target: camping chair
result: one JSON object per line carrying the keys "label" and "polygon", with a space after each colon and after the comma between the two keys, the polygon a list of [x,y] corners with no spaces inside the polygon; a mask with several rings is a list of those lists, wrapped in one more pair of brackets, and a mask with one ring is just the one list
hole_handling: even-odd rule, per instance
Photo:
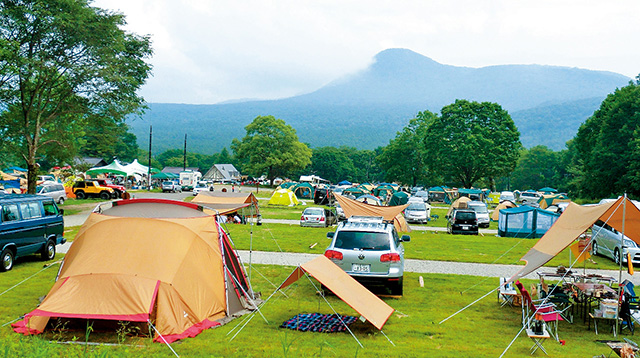
{"label": "camping chair", "polygon": [[539,297],[542,299],[548,297],[547,301],[553,303],[556,307],[563,319],[569,323],[573,323],[573,304],[569,296],[565,291],[562,286],[556,285],[549,285],[546,290],[542,288],[545,285],[540,285],[539,293]]}
{"label": "camping chair", "polygon": [[500,285],[498,289],[498,300],[502,307],[506,305],[514,306],[516,305],[515,301],[518,294],[512,283],[506,284],[507,278],[501,277],[500,280]]}
{"label": "camping chair", "polygon": [[634,285],[631,281],[627,280],[624,280],[621,285],[623,288],[625,294],[629,296],[629,302],[630,309],[635,310],[640,310],[640,300],[638,296],[636,294],[634,289]]}
{"label": "camping chair", "polygon": [[548,302],[536,305],[540,300],[533,301],[529,293],[518,280],[515,284],[522,296],[522,314],[523,324],[527,330],[531,328],[531,323],[535,320],[543,321],[547,326],[553,326],[553,331],[548,332],[554,337],[555,341],[559,341],[557,330],[559,321],[564,321],[564,319],[556,308],[555,304]]}
{"label": "camping chair", "polygon": [[631,312],[629,300],[632,298],[628,293],[624,292],[620,303],[620,307],[619,318],[622,320],[620,328],[620,334],[626,327],[630,331],[633,336],[634,333],[634,325],[633,318]]}

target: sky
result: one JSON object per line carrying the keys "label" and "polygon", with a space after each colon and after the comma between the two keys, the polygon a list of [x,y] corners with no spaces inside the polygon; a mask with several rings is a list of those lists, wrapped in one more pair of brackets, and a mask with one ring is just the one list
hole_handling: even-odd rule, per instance
{"label": "sky", "polygon": [[574,67],[615,72],[634,79],[640,72],[640,20],[640,0],[599,1],[585,0],[494,0],[388,1],[314,0],[95,0],[91,5],[125,14],[127,21],[126,31],[151,37],[154,54],[150,61],[154,72],[140,92],[148,103],[166,103],[210,104],[243,99],[278,99],[311,92],[333,81],[366,68],[377,53],[389,48],[406,48],[446,65],[474,67],[509,64],[535,64]]}

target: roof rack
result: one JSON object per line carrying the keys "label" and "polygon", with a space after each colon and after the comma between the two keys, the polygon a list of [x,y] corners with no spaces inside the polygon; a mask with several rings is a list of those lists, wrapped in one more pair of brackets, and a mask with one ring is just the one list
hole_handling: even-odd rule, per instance
{"label": "roof rack", "polygon": [[354,216],[349,217],[348,221],[351,222],[372,223],[383,223],[383,217],[379,216],[358,216],[354,215]]}

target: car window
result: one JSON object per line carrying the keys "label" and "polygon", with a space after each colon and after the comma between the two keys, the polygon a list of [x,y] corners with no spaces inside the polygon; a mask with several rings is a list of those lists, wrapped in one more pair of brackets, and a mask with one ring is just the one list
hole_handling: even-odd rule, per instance
{"label": "car window", "polygon": [[456,214],[456,219],[463,220],[469,220],[474,219],[476,218],[475,213],[469,212],[464,212],[458,211]]}
{"label": "car window", "polygon": [[392,233],[395,246],[398,247],[400,244],[400,239],[398,235],[396,230],[394,229],[393,229]]}
{"label": "car window", "polygon": [[41,217],[42,215],[39,203],[35,202],[30,202],[32,203],[21,203],[20,205],[20,209],[22,216],[23,219],[36,218]]}
{"label": "car window", "polygon": [[58,213],[57,207],[55,206],[53,202],[44,202],[43,205],[45,216],[56,216]]}
{"label": "car window", "polygon": [[387,233],[354,231],[339,231],[336,238],[334,247],[338,248],[345,249],[381,250],[390,250],[390,241]]}
{"label": "car window", "polygon": [[407,208],[407,210],[424,211],[426,211],[426,208],[424,204],[418,203],[411,203]]}
{"label": "car window", "polygon": [[2,207],[2,221],[5,222],[14,221],[19,220],[19,215],[18,206],[15,204],[7,204]]}
{"label": "car window", "polygon": [[316,215],[320,216],[324,214],[324,209],[318,208],[308,208],[304,210],[304,214],[307,215]]}

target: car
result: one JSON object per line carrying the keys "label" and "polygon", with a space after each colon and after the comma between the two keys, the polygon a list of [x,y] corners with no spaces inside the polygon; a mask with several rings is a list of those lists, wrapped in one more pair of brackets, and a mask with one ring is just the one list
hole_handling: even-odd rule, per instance
{"label": "car", "polygon": [[126,188],[122,185],[119,185],[114,183],[109,179],[101,178],[97,178],[95,179],[87,179],[87,181],[93,181],[99,183],[100,186],[111,188],[113,189],[116,195],[115,198],[123,198],[124,193],[126,192]]}
{"label": "car", "polygon": [[504,201],[510,201],[514,203],[516,202],[516,198],[514,193],[510,191],[502,191],[500,194],[499,199],[499,203],[501,203]]}
{"label": "car", "polygon": [[467,203],[467,207],[475,211],[476,212],[476,216],[478,223],[479,228],[488,228],[490,224],[490,219],[489,212],[485,203],[480,201],[471,201]]}
{"label": "car", "polygon": [[541,196],[538,192],[524,191],[526,192],[521,192],[517,200],[520,204],[524,205],[531,204],[537,204],[539,199],[541,198]]}
{"label": "car", "polygon": [[47,181],[36,187],[36,194],[45,196],[53,198],[57,204],[63,204],[67,197],[65,189],[63,185],[59,183],[55,182]]}
{"label": "car", "polygon": [[307,207],[301,215],[300,222],[300,227],[326,227],[337,223],[337,216],[332,210],[319,207]]}
{"label": "car", "polygon": [[403,242],[409,242],[411,238],[407,235],[399,237],[392,222],[385,222],[382,217],[352,216],[345,222],[340,223],[334,232],[327,233],[327,237],[332,241],[326,249],[324,255],[348,274],[365,286],[380,286],[393,295],[401,296],[403,292],[404,254]]}
{"label": "car", "polygon": [[4,272],[12,269],[17,258],[28,255],[39,254],[43,260],[54,260],[56,253],[56,245],[65,243],[64,232],[63,210],[58,208],[52,198],[40,195],[18,194],[0,194],[0,271]]}
{"label": "car", "polygon": [[420,198],[425,202],[425,203],[429,201],[429,193],[426,191],[418,191],[411,197]]}
{"label": "car", "polygon": [[338,202],[336,202],[335,205],[336,213],[338,222],[339,221],[345,221],[346,219],[346,217],[344,211]]}
{"label": "car", "polygon": [[178,180],[167,180],[169,181],[164,181],[162,184],[162,192],[182,192],[182,188]]}
{"label": "car", "polygon": [[404,216],[406,221],[409,222],[425,224],[429,221],[431,208],[430,204],[426,204],[419,198],[417,199],[420,201],[412,201],[408,202],[409,206],[404,210]]}
{"label": "car", "polygon": [[451,234],[463,234],[478,235],[478,221],[476,216],[476,212],[472,209],[454,209],[452,213],[448,217],[447,228],[447,232]]}
{"label": "car", "polygon": [[98,197],[103,200],[107,200],[111,198],[116,198],[116,193],[112,188],[101,186],[98,182],[92,181],[77,181],[72,185],[72,190],[75,195],[77,199],[83,199],[91,197]]}
{"label": "car", "polygon": [[592,255],[601,255],[611,258],[616,264],[620,264],[620,254],[622,251],[622,260],[623,264],[627,264],[627,254],[631,254],[631,262],[634,264],[640,264],[640,247],[632,240],[625,235],[623,240],[622,233],[600,220],[593,224],[592,229],[591,249]]}
{"label": "car", "polygon": [[214,191],[214,186],[209,184],[209,183],[202,181],[201,181],[197,183],[193,189],[193,194],[195,197],[198,193],[203,192],[210,191]]}

